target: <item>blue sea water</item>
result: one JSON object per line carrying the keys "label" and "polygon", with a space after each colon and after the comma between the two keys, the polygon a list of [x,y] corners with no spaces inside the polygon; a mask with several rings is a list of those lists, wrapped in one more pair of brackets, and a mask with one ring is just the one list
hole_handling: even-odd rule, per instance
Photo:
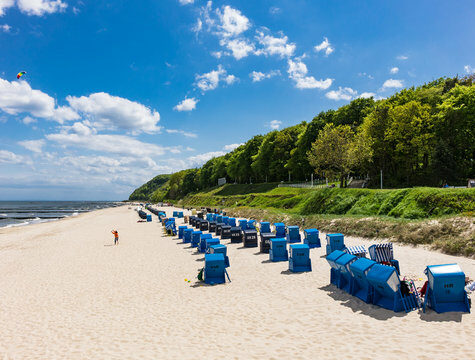
{"label": "blue sea water", "polygon": [[71,216],[75,216],[80,213],[87,212],[99,209],[118,206],[120,204],[115,202],[81,201],[0,201],[0,227],[5,227],[18,226],[55,220]]}

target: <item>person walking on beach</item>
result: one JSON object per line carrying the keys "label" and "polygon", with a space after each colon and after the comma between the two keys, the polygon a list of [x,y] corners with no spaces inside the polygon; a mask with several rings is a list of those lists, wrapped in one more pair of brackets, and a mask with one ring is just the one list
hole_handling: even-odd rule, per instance
{"label": "person walking on beach", "polygon": [[119,239],[119,235],[117,230],[113,230],[111,231],[114,235],[114,245],[118,245]]}

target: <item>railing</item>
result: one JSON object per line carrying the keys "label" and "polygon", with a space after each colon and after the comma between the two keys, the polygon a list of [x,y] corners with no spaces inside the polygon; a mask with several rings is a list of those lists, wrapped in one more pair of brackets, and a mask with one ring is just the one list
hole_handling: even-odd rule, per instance
{"label": "railing", "polygon": [[338,187],[340,186],[339,182],[329,182],[328,184],[324,181],[315,181],[312,183],[313,182],[292,183],[281,183],[277,186],[279,187],[283,187],[302,188],[319,188],[334,187]]}

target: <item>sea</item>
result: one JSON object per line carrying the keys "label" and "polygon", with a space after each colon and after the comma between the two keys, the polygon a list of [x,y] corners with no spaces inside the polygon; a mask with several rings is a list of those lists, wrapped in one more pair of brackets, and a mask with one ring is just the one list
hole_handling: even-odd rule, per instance
{"label": "sea", "polygon": [[87,201],[0,201],[0,228],[5,227],[22,226],[30,224],[52,221],[72,216],[76,216],[81,213],[87,212],[100,209],[118,206],[121,203],[115,202]]}

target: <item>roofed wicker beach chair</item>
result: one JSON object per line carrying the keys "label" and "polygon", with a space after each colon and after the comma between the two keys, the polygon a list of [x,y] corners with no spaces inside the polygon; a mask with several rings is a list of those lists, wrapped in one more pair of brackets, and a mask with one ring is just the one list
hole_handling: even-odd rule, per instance
{"label": "roofed wicker beach chair", "polygon": [[371,303],[373,295],[373,289],[366,277],[370,269],[376,262],[372,260],[362,257],[357,259],[357,260],[350,264],[350,270],[353,276],[352,275],[350,286],[350,294],[357,297],[367,303]]}
{"label": "roofed wicker beach chair", "polygon": [[366,252],[367,252],[364,246],[360,245],[356,245],[358,246],[350,246],[346,247],[345,252],[347,252],[349,254],[354,255],[361,258],[365,258],[366,256]]}
{"label": "roofed wicker beach chair", "polygon": [[379,244],[375,244],[370,246],[368,250],[371,260],[375,261],[381,264],[390,265],[396,268],[398,275],[400,274],[400,269],[398,261],[394,259],[393,247],[393,243],[383,243]]}
{"label": "roofed wicker beach chair", "polygon": [[205,253],[206,251],[206,240],[212,238],[212,234],[208,234],[210,233],[206,234],[201,234],[200,237],[200,241],[198,245],[198,251],[201,253]]}

